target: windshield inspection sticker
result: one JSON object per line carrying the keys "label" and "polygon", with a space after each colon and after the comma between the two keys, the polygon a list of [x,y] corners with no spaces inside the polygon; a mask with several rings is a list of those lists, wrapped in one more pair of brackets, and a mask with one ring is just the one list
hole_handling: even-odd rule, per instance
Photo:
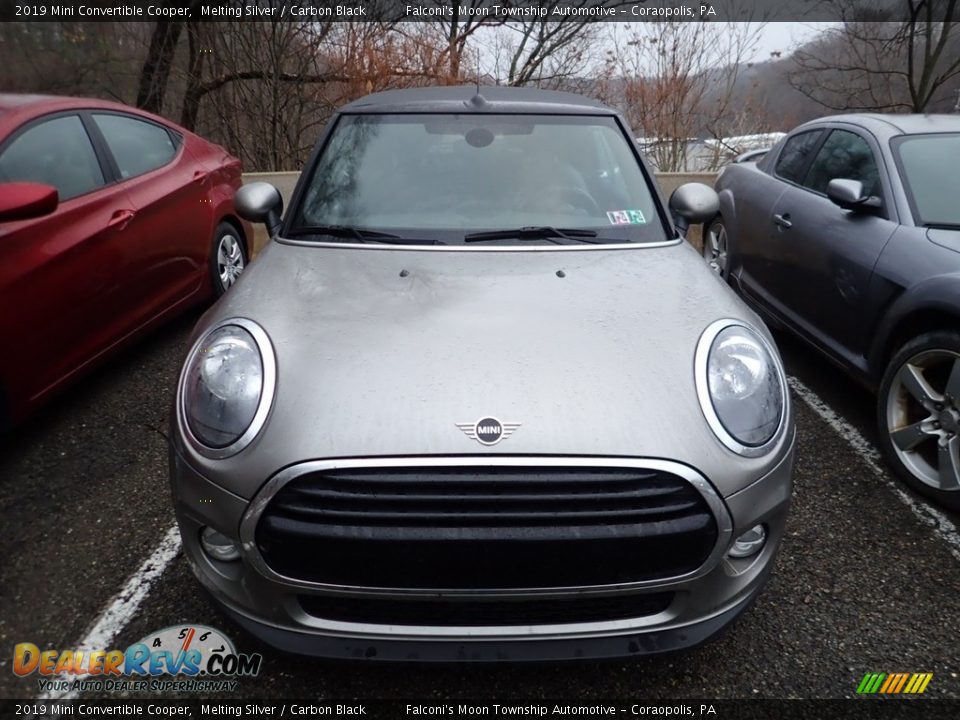
{"label": "windshield inspection sticker", "polygon": [[640,210],[618,210],[614,211],[608,211],[607,215],[609,222],[613,225],[638,224],[645,224],[646,220],[643,214]]}

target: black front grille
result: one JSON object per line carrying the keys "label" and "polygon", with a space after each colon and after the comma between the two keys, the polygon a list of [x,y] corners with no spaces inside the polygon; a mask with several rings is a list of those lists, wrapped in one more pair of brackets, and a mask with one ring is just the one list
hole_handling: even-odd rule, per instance
{"label": "black front grille", "polygon": [[286,484],[269,503],[256,528],[256,542],[267,564],[280,575],[303,580],[363,587],[508,589],[615,584],[681,575],[700,567],[716,543],[717,529],[714,517],[701,493],[682,477],[663,471],[630,468],[548,467],[440,467],[432,468],[361,468],[318,471],[300,476]]}
{"label": "black front grille", "polygon": [[356,598],[351,597],[301,596],[300,602],[304,612],[321,619],[344,622],[416,626],[495,626],[556,624],[598,622],[645,617],[667,610],[675,594],[667,592],[627,595],[590,598],[544,598],[516,600],[447,600]]}

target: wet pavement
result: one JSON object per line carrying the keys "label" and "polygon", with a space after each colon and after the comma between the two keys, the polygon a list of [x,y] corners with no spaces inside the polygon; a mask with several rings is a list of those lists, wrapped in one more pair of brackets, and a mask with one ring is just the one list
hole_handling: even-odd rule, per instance
{"label": "wet pavement", "polygon": [[[942,533],[938,535],[890,487],[890,473],[856,451],[847,438],[795,394],[798,438],[795,496],[786,537],[772,579],[755,604],[729,631],[701,648],[675,655],[617,661],[482,666],[391,664],[322,661],[281,654],[261,644],[227,619],[201,590],[180,553],[170,563],[110,646],[122,648],[154,631],[176,624],[203,624],[223,629],[240,651],[264,654],[262,672],[225,697],[401,698],[444,699],[628,698],[851,697],[865,672],[934,672],[925,696],[960,698],[960,560]],[[196,311],[151,335],[59,397],[29,424],[0,440],[0,698],[28,698],[38,695],[37,675],[22,680],[11,672],[13,644],[28,641],[43,648],[73,649],[129,578],[152,553],[173,523],[167,482],[166,431],[174,384],[189,332],[200,315]],[[795,340],[777,335],[789,373],[817,395],[844,422],[874,443],[873,398]]]}

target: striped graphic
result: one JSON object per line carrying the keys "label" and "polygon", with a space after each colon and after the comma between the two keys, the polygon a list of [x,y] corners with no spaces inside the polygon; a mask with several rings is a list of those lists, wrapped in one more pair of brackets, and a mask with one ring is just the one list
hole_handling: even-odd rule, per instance
{"label": "striped graphic", "polygon": [[933,676],[933,673],[866,673],[856,690],[856,694],[921,694],[925,691]]}

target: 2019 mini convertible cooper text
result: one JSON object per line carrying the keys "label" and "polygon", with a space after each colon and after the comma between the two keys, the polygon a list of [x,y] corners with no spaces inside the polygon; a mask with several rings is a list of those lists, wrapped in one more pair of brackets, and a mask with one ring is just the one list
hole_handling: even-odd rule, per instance
{"label": "2019 mini convertible cooper text", "polygon": [[407,660],[488,660],[619,656],[695,646],[731,622],[761,590],[781,540],[791,493],[794,429],[782,364],[765,326],[703,262],[676,228],[714,215],[717,195],[707,186],[683,185],[666,206],[623,118],[609,108],[572,94],[505,88],[436,88],[378,93],[345,106],[332,118],[281,219],[280,194],[259,182],[237,192],[238,212],[269,227],[275,238],[224,298],[200,321],[182,371],[172,422],[171,482],[186,554],[200,582],[245,628],[278,648],[324,656]]}

